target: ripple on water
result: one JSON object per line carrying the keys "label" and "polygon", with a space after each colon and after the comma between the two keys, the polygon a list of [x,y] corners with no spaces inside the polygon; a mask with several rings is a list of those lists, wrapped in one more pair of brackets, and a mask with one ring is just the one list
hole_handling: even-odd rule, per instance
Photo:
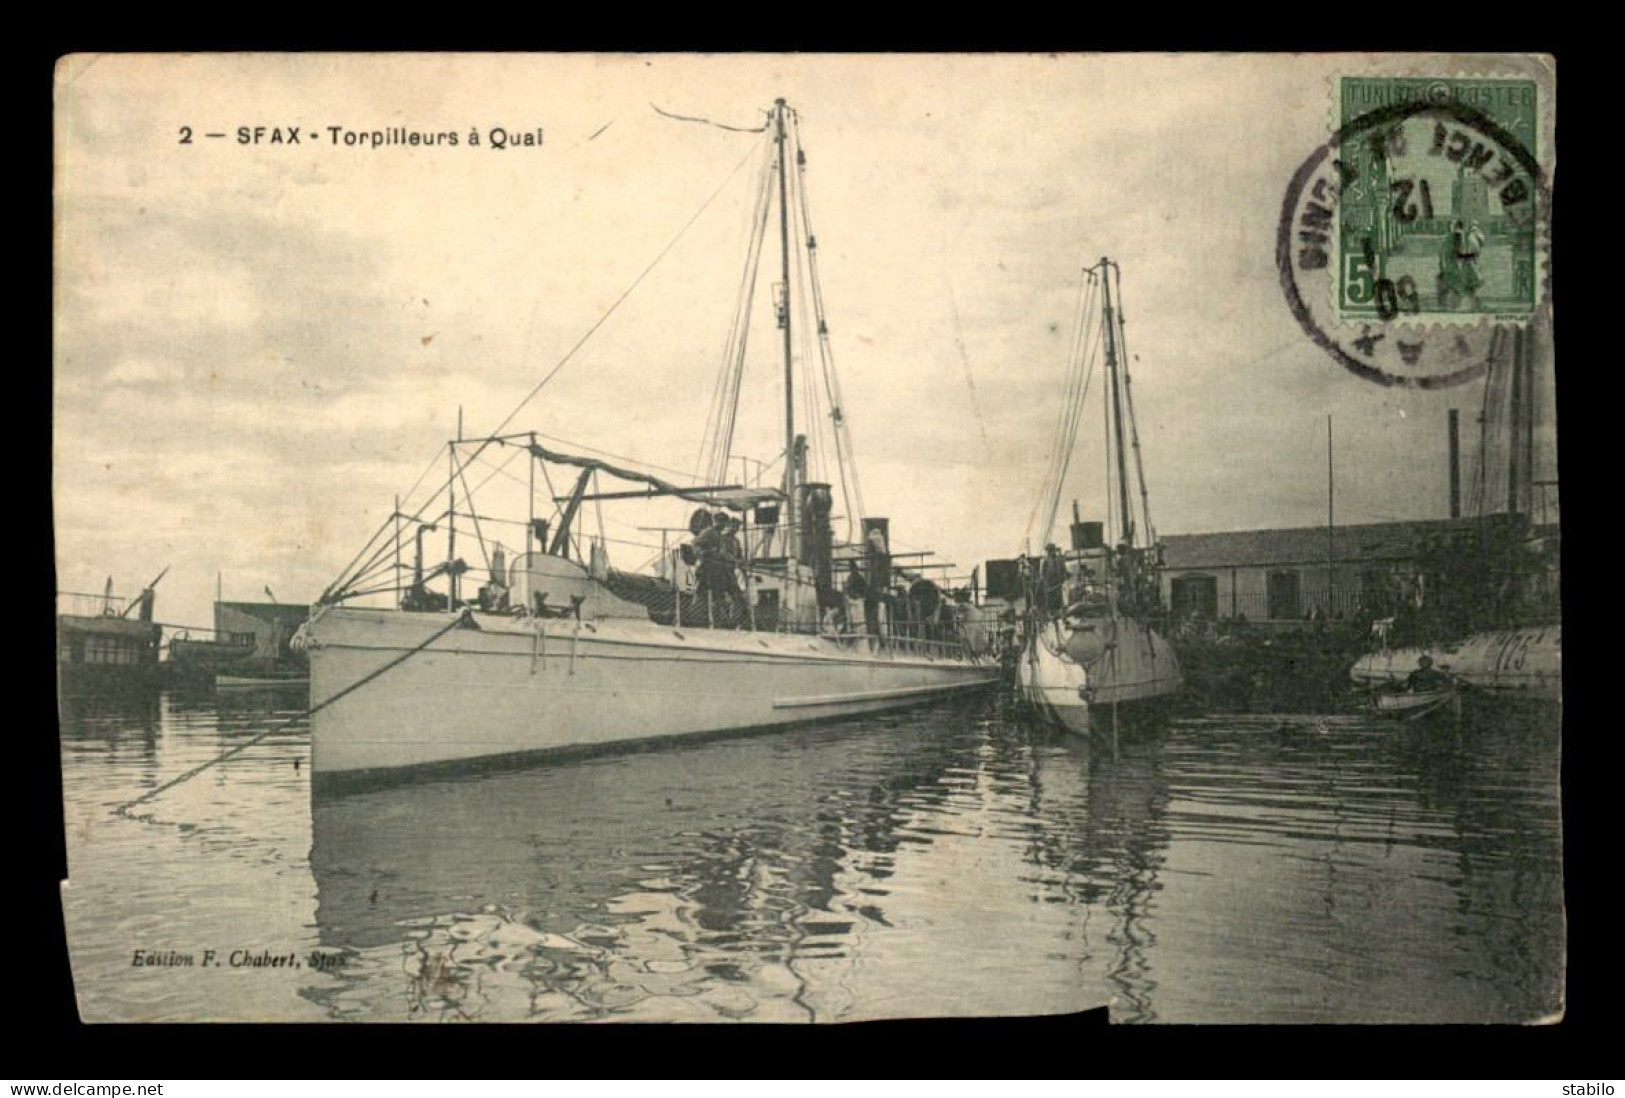
{"label": "ripple on water", "polygon": [[[1563,927],[1556,735],[1486,726],[1444,743],[1357,717],[1205,717],[1108,748],[1030,724],[993,697],[958,709],[935,707],[881,718],[310,801],[306,728],[294,725],[150,803],[153,823],[111,817],[107,811],[293,715],[281,708],[220,714],[209,702],[65,724],[62,748],[72,886],[63,893],[76,976],[86,1016],[99,1019],[792,1021],[1070,1011],[1110,1001],[1123,1021],[1523,1021],[1551,1013],[1562,999]],[[342,967],[261,974],[130,969],[131,949],[238,947],[343,955]]]}

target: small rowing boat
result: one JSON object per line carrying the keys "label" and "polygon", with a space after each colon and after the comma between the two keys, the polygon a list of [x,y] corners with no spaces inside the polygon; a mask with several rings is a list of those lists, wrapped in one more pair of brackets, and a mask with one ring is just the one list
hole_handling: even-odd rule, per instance
{"label": "small rowing boat", "polygon": [[251,688],[309,686],[309,674],[274,676],[238,676],[221,674],[216,676],[215,685],[217,689],[244,689]]}
{"label": "small rowing boat", "polygon": [[1373,708],[1377,714],[1386,717],[1405,720],[1415,720],[1435,714],[1459,715],[1460,708],[1461,688],[1457,683],[1452,682],[1434,687],[1412,690],[1407,689],[1380,691],[1373,696]]}

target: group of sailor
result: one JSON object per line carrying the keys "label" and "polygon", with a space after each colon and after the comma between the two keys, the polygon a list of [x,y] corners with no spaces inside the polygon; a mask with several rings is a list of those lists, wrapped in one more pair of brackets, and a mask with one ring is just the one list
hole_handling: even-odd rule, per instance
{"label": "group of sailor", "polygon": [[[863,632],[874,637],[886,632],[919,639],[942,640],[951,638],[957,620],[953,603],[932,580],[918,577],[909,583],[894,582],[883,535],[873,530],[870,537],[879,541],[869,554],[869,568],[857,560],[848,560],[848,570],[838,591],[831,582],[827,592],[821,588],[829,581],[820,579],[819,606],[823,624],[837,633],[855,632],[852,609],[860,603],[863,609]],[[692,539],[679,549],[683,561],[695,570],[696,581],[693,596],[713,624],[743,626],[752,616],[740,580],[741,571],[748,571],[740,537],[741,521],[725,512],[712,512],[703,508],[693,511],[688,526]],[[754,626],[773,628],[773,623],[757,621]]]}
{"label": "group of sailor", "polygon": [[702,508],[692,514],[689,524],[692,541],[683,547],[683,560],[696,568],[697,576],[696,598],[703,604],[709,604],[712,600],[721,601],[726,616],[736,614],[741,621],[748,616],[748,606],[738,580],[738,572],[745,560],[739,536],[741,523],[725,511],[711,512]]}

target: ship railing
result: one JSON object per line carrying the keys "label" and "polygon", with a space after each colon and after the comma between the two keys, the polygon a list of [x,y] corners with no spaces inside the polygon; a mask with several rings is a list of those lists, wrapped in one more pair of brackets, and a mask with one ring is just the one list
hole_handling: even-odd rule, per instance
{"label": "ship railing", "polygon": [[965,644],[961,641],[930,640],[918,637],[858,632],[824,632],[817,634],[821,638],[849,647],[862,647],[890,655],[923,656],[928,659],[965,659],[967,654]]}
{"label": "ship railing", "polygon": [[122,614],[129,602],[127,598],[96,593],[60,591],[57,594],[57,613],[78,616],[118,616]]}

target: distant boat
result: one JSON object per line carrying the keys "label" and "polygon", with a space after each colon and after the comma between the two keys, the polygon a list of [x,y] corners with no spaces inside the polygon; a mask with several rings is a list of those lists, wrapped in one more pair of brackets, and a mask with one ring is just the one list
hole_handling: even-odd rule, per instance
{"label": "distant boat", "polygon": [[308,669],[303,658],[289,649],[288,640],[308,616],[309,606],[272,603],[226,602],[216,594],[214,628],[196,630],[208,639],[193,639],[190,628],[169,639],[169,683],[174,688],[208,690],[220,685],[235,686],[243,682],[308,681]]}
{"label": "distant boat", "polygon": [[254,638],[196,639],[188,635],[171,637],[168,644],[167,683],[170,687],[183,689],[212,686],[223,669],[248,662],[254,657],[256,649]]}
{"label": "distant boat", "polygon": [[1421,656],[1430,656],[1436,665],[1473,688],[1473,692],[1485,698],[1518,699],[1551,704],[1561,702],[1561,623],[1472,633],[1456,639],[1431,644],[1390,647],[1379,644],[1360,658],[1350,674],[1356,684],[1371,687],[1400,682],[1417,667]]}
{"label": "distant boat", "polygon": [[[821,399],[836,395],[812,236],[801,191],[803,155],[795,115],[781,99],[768,114],[743,288],[753,292],[770,208],[778,207],[781,259],[773,302],[783,346],[783,445],[784,476],[778,483],[726,484],[746,343],[752,293],[743,294],[714,396],[709,477],[697,484],[679,484],[623,465],[543,446],[529,432],[454,439],[435,520],[397,512],[320,599],[294,642],[310,658],[313,790],[429,767],[844,718],[932,701],[996,682],[997,667],[961,628],[974,608],[949,596],[891,554],[887,519],[863,518],[862,536],[838,544],[832,529],[833,488],[809,475],[807,437],[796,430],[797,368],[826,370]],[[524,519],[525,547],[509,566],[500,546],[488,549],[500,518],[476,511],[464,469],[504,446],[526,451],[533,472],[562,471],[576,480],[552,520]],[[613,570],[604,542],[580,534],[583,502],[674,500],[700,506],[688,521],[694,542],[658,550],[654,575]],[[847,523],[861,516],[844,410],[834,406],[826,418],[844,496],[850,482]],[[457,537],[472,534],[488,559],[478,599],[464,598],[466,562],[456,556]],[[804,328],[817,357],[792,358],[792,262],[803,280],[794,302],[817,317]],[[425,569],[422,537],[440,529],[446,535],[447,559]],[[633,393],[616,393],[628,416],[661,414]],[[380,590],[399,594],[398,609],[352,603]],[[626,483],[627,490],[589,492],[600,474]],[[410,570],[399,563],[403,538],[414,554]],[[791,253],[792,224],[803,255]]]}
{"label": "distant boat", "polygon": [[[1120,268],[1106,257],[1086,272],[1085,302],[1078,322],[1081,334],[1094,330],[1094,340],[1079,338],[1071,361],[1053,462],[1042,500],[1047,505],[1043,541],[1052,533],[1097,350],[1103,350],[1108,478],[1105,498],[1119,503],[1118,545],[1106,545],[1101,522],[1080,522],[1075,504],[1069,551],[1048,543],[1042,555],[1023,562],[1027,612],[1016,672],[1019,695],[1043,716],[1075,732],[1088,735],[1105,715],[1114,730],[1119,718],[1164,705],[1184,689],[1183,673],[1173,647],[1150,624],[1160,605],[1158,574],[1160,553],[1150,519],[1123,344],[1121,313],[1113,304],[1113,281],[1120,303]],[[1131,445],[1139,489],[1136,509],[1127,467]],[[1098,325],[1090,302],[1100,298]]]}
{"label": "distant boat", "polygon": [[153,619],[155,587],[167,572],[167,567],[132,600],[127,601],[113,595],[111,577],[102,595],[74,592],[59,592],[57,622],[58,657],[57,662],[59,695],[65,696],[125,695],[155,693],[161,688],[163,675],[159,660],[162,629]]}
{"label": "distant boat", "polygon": [[[1411,604],[1374,624],[1371,645],[1349,672],[1357,686],[1376,687],[1404,681],[1424,656],[1470,688],[1473,698],[1558,704],[1561,700],[1560,531],[1552,516],[1557,480],[1540,477],[1536,438],[1542,419],[1542,384],[1530,331],[1511,330],[1500,332],[1486,389],[1475,496],[1477,515],[1418,577]],[[1504,510],[1490,498],[1489,478],[1505,479]]]}
{"label": "distant boat", "polygon": [[308,686],[310,679],[308,674],[293,672],[285,674],[269,675],[246,675],[218,674],[215,678],[215,685],[217,689],[275,688]]}

